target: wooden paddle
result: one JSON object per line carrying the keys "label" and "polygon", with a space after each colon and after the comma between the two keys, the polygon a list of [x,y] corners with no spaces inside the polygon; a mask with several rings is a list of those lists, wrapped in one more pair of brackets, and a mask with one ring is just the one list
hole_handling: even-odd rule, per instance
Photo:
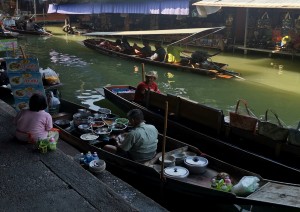
{"label": "wooden paddle", "polygon": [[145,81],[145,67],[143,62],[142,65],[142,81]]}
{"label": "wooden paddle", "polygon": [[165,107],[164,124],[163,140],[162,153],[162,159],[161,170],[161,174],[160,176],[162,181],[165,181],[166,180],[164,174],[164,161],[165,153],[166,137],[167,128],[168,112],[168,101],[166,101],[165,103]]}

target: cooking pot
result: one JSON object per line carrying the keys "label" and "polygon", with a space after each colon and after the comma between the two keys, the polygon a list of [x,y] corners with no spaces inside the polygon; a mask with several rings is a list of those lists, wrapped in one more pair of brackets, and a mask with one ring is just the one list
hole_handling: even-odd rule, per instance
{"label": "cooking pot", "polygon": [[180,166],[171,166],[173,167],[168,167],[164,169],[164,174],[169,177],[176,178],[184,178],[188,176],[189,175],[189,171],[185,168]]}
{"label": "cooking pot", "polygon": [[188,156],[184,159],[184,163],[187,168],[190,172],[190,173],[197,174],[203,174],[206,170],[206,168],[208,164],[208,160],[206,158],[198,156]]}

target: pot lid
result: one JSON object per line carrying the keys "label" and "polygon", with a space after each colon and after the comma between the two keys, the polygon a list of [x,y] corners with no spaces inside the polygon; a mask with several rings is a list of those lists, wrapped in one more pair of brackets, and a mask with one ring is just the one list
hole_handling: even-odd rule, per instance
{"label": "pot lid", "polygon": [[168,167],[164,169],[164,174],[169,177],[182,178],[184,178],[188,176],[189,175],[189,171],[185,168],[180,166],[171,166],[173,167]]}
{"label": "pot lid", "polygon": [[185,158],[185,163],[189,165],[200,166],[206,166],[208,164],[208,160],[206,158],[197,156],[189,156]]}

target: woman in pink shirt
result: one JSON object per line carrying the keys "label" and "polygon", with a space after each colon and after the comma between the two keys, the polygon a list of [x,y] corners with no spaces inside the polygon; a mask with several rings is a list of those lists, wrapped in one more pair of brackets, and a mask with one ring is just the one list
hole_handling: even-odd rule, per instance
{"label": "woman in pink shirt", "polygon": [[135,94],[134,101],[138,103],[142,103],[144,99],[145,92],[146,90],[150,90],[155,92],[160,93],[158,86],[155,81],[158,77],[157,72],[155,71],[150,71],[144,76],[146,76],[146,80],[142,82],[139,83],[136,89]]}
{"label": "woman in pink shirt", "polygon": [[26,142],[31,142],[36,143],[40,139],[44,139],[52,137],[57,141],[59,135],[57,131],[51,131],[53,127],[52,118],[50,114],[45,111],[47,107],[47,102],[45,96],[38,94],[33,94],[29,101],[29,109],[24,109],[20,111],[17,115],[14,120],[14,124],[16,125],[16,136],[18,140]]}

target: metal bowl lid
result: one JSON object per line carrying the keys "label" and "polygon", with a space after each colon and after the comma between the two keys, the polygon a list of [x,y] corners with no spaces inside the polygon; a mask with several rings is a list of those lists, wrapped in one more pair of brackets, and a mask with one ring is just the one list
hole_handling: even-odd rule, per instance
{"label": "metal bowl lid", "polygon": [[189,165],[196,166],[200,166],[202,167],[207,165],[208,164],[208,160],[206,158],[198,156],[189,156],[185,158],[185,163]]}
{"label": "metal bowl lid", "polygon": [[178,178],[184,178],[188,176],[189,174],[188,168],[187,170],[186,168],[179,166],[171,166],[173,167],[168,167],[164,169],[164,174],[169,177]]}

